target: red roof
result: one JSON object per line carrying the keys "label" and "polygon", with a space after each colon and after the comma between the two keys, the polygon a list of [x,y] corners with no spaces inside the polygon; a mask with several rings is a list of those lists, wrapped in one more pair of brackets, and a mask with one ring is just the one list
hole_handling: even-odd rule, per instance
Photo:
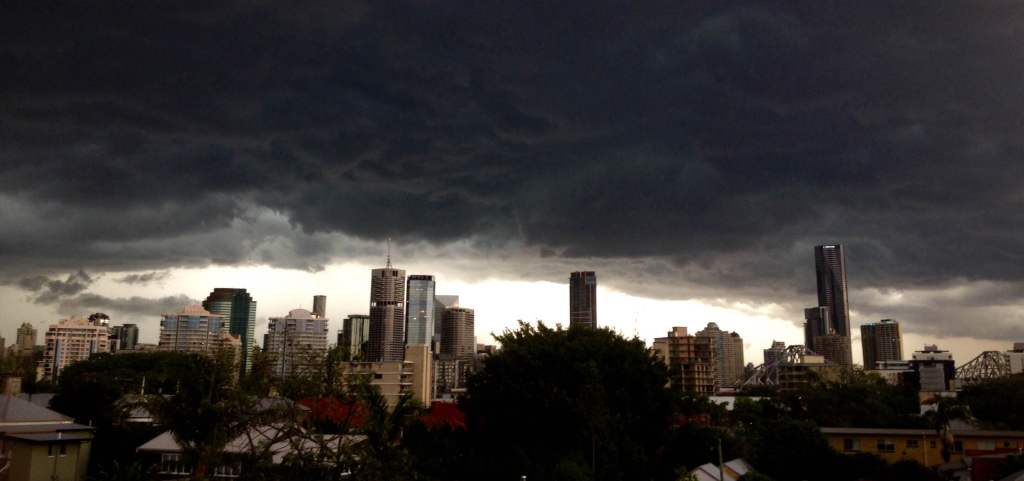
{"label": "red roof", "polygon": [[419,419],[430,429],[434,429],[446,425],[452,429],[466,429],[466,424],[465,415],[459,408],[457,404],[454,403],[434,401],[431,405],[428,413]]}

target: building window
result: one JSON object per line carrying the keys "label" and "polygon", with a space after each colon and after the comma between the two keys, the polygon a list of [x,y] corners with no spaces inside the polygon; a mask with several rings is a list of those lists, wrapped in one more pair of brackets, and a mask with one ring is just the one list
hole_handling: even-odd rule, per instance
{"label": "building window", "polygon": [[67,452],[67,444],[62,442],[59,446],[59,455],[62,456],[66,456]]}
{"label": "building window", "polygon": [[919,448],[919,441],[915,439],[908,439],[906,443],[906,448],[911,449],[915,449]]}
{"label": "building window", "polygon": [[977,442],[977,450],[996,450],[996,442],[993,440],[982,440]]}
{"label": "building window", "polygon": [[184,465],[181,459],[181,455],[176,453],[161,453],[160,474],[177,474],[188,475],[192,473],[188,466]]}
{"label": "building window", "polygon": [[879,439],[876,444],[877,452],[882,453],[891,453],[895,452],[895,445],[892,441],[885,439]]}
{"label": "building window", "polygon": [[54,446],[53,444],[49,444],[48,447],[48,457],[54,457]]}
{"label": "building window", "polygon": [[843,439],[843,450],[848,452],[852,452],[859,451],[860,447],[859,444],[859,440],[850,438]]}
{"label": "building window", "polygon": [[956,440],[953,444],[953,452],[960,453],[958,452],[963,452],[963,446],[962,441]]}
{"label": "building window", "polygon": [[930,440],[929,443],[929,447],[934,449],[935,448],[937,447],[937,441],[935,440]]}

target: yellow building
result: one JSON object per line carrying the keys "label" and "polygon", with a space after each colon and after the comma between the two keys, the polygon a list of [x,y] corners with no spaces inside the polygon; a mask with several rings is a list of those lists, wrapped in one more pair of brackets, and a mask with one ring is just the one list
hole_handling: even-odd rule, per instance
{"label": "yellow building", "polygon": [[81,481],[85,479],[94,428],[73,423],[70,418],[12,395],[0,395],[0,481]]}
{"label": "yellow building", "polygon": [[[889,462],[912,460],[928,467],[935,467],[944,463],[941,454],[942,445],[935,431],[930,429],[840,428],[824,427],[820,429],[833,449],[845,454],[864,453],[874,454]],[[953,430],[954,442],[950,461],[962,460],[965,454],[980,455],[1024,449],[1024,431]]]}

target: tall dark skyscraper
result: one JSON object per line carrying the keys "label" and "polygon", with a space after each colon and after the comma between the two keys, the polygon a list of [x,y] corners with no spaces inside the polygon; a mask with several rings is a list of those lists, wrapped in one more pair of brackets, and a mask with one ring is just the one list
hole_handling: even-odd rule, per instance
{"label": "tall dark skyscraper", "polygon": [[597,328],[596,291],[597,280],[595,272],[590,271],[571,272],[570,281],[570,327],[579,326],[593,328]]}
{"label": "tall dark skyscraper", "polygon": [[825,356],[826,360],[847,368],[852,368],[852,358],[850,338],[850,325],[845,255],[841,245],[820,245],[815,247],[815,261],[818,301],[818,306],[805,309],[805,346],[814,351]]}
{"label": "tall dark skyscraper", "polygon": [[241,344],[241,350],[239,362],[242,375],[251,369],[253,353],[255,346],[255,320],[257,303],[245,289],[237,288],[216,288],[202,303],[203,308],[213,314],[224,316],[229,322],[229,334],[239,337]]}
{"label": "tall dark skyscraper", "polygon": [[386,268],[372,269],[370,301],[370,329],[366,355],[369,362],[403,361],[404,357],[405,291],[405,271],[392,268],[389,255]]}
{"label": "tall dark skyscraper", "polygon": [[847,280],[845,255],[841,245],[821,245],[815,247],[815,255],[817,282],[818,306],[828,307],[831,326],[835,333],[841,336],[850,337],[849,307],[847,292]]}

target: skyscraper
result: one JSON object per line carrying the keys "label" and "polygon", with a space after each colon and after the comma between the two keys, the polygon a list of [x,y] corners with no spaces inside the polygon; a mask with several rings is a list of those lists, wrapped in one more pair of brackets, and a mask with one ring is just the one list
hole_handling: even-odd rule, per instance
{"label": "skyscraper", "polygon": [[372,269],[370,301],[370,329],[366,357],[369,362],[402,361],[404,357],[405,287],[405,271],[392,268],[389,255],[386,268]]}
{"label": "skyscraper", "polygon": [[441,354],[461,359],[473,359],[476,349],[474,332],[475,316],[473,309],[459,307],[445,308],[443,322],[441,348]]}
{"label": "skyscraper", "polygon": [[771,347],[763,350],[763,364],[766,366],[776,362],[782,355],[786,348],[785,342],[781,341],[773,341]]}
{"label": "skyscraper", "polygon": [[805,347],[813,351],[815,350],[814,341],[816,337],[828,335],[833,332],[831,321],[831,315],[829,309],[824,306],[818,306],[805,309],[805,324],[804,328],[805,332]]}
{"label": "skyscraper", "polygon": [[847,292],[847,279],[845,254],[841,245],[821,245],[815,247],[815,254],[817,282],[818,306],[828,307],[831,325],[835,333],[841,336],[850,337],[849,307]]}
{"label": "skyscraper", "polygon": [[16,344],[16,354],[19,356],[30,356],[32,353],[35,347],[37,339],[37,331],[29,322],[24,322],[17,330],[15,346]]}
{"label": "skyscraper", "polygon": [[366,315],[362,315],[352,314],[342,321],[342,330],[339,334],[339,338],[338,343],[343,349],[347,349],[347,360],[365,359],[366,352],[369,336],[370,317]]}
{"label": "skyscraper", "polygon": [[439,344],[442,336],[442,322],[444,315],[444,309],[451,307],[459,307],[459,295],[435,295],[435,313],[434,338],[433,342],[436,346],[436,353],[440,350]]}
{"label": "skyscraper", "polygon": [[315,295],[313,299],[313,307],[312,314],[318,317],[322,318],[326,317],[326,295]]}
{"label": "skyscraper", "polygon": [[805,309],[805,346],[823,356],[829,361],[847,368],[852,368],[852,349],[850,339],[850,324],[845,254],[841,245],[820,245],[815,247],[815,259],[818,306]]}
{"label": "skyscraper", "polygon": [[735,332],[722,331],[715,322],[709,322],[705,329],[697,332],[695,336],[710,338],[715,348],[716,374],[716,387],[720,389],[726,387],[732,387],[742,376],[744,367],[743,344],[742,338]]}
{"label": "skyscraper", "polygon": [[304,309],[293,309],[285,317],[270,317],[264,350],[271,362],[276,375],[283,377],[304,372],[314,366],[317,356],[321,355],[327,350],[327,333],[329,320]]}
{"label": "skyscraper", "polygon": [[138,342],[139,329],[137,325],[132,323],[127,323],[122,326],[120,338],[119,338],[121,350],[135,350]]}
{"label": "skyscraper", "polygon": [[597,282],[595,272],[590,271],[571,272],[570,279],[570,327],[578,326],[590,328],[597,328],[596,296],[596,288]]}
{"label": "skyscraper", "polygon": [[891,319],[884,319],[877,323],[870,323],[861,325],[861,334],[864,368],[868,370],[876,369],[877,362],[902,360],[902,341],[899,323]]}
{"label": "skyscraper", "polygon": [[406,320],[406,345],[430,345],[435,333],[435,323],[440,322],[435,316],[436,311],[435,286],[434,275],[409,275],[407,285]]}
{"label": "skyscraper", "polygon": [[239,364],[240,373],[245,374],[250,370],[252,362],[252,354],[255,347],[255,320],[257,303],[243,288],[215,288],[202,304],[202,307],[211,313],[221,315],[228,321],[229,333],[239,338],[241,343],[241,350]]}

